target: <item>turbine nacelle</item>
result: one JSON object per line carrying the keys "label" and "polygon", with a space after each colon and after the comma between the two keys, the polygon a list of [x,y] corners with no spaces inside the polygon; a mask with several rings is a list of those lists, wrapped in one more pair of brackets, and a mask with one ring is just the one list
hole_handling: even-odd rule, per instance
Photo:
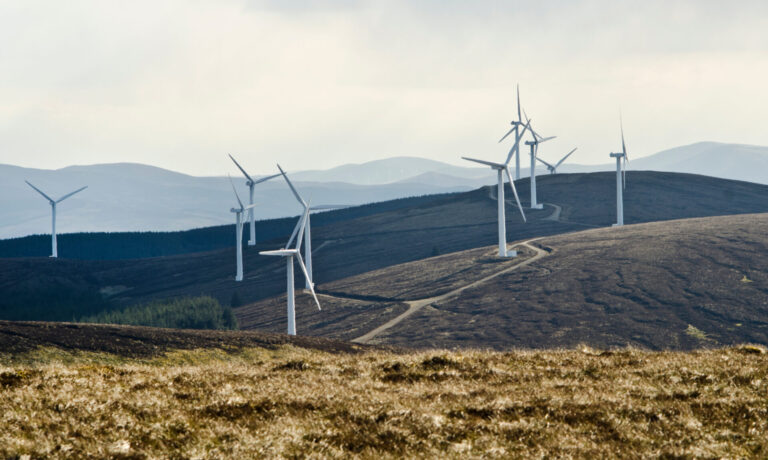
{"label": "turbine nacelle", "polygon": [[255,208],[256,204],[251,205],[240,208],[232,208],[229,210],[233,213],[241,213],[249,210]]}

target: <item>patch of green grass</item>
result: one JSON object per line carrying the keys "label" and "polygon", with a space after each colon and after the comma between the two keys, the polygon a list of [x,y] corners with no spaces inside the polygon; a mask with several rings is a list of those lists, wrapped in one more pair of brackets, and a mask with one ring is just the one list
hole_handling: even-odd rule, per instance
{"label": "patch of green grass", "polygon": [[700,340],[708,340],[708,338],[707,334],[703,331],[690,324],[689,324],[685,332],[688,335],[696,338]]}

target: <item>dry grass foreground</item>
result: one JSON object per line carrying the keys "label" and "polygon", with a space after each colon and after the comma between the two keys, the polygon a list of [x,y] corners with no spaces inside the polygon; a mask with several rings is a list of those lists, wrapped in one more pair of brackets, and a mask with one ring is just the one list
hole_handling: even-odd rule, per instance
{"label": "dry grass foreground", "polygon": [[49,458],[158,458],[359,457],[363,458],[424,457],[440,458],[567,457],[767,458],[768,450],[768,355],[763,347],[750,346],[693,352],[647,352],[632,349],[600,353],[587,348],[579,350],[492,352],[471,351],[449,352],[334,354],[285,346],[275,349],[249,348],[236,351],[208,350],[171,351],[157,357],[132,359],[109,355],[44,348],[22,354],[0,356],[0,457]]}

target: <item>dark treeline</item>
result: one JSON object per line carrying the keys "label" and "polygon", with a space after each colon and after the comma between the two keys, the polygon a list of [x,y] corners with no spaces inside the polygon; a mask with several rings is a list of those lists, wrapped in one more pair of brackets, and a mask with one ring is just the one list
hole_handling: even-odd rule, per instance
{"label": "dark treeline", "polygon": [[109,324],[121,324],[180,329],[237,329],[237,321],[230,307],[221,306],[218,301],[210,297],[204,296],[202,297],[189,297],[160,301],[155,301],[145,304],[129,306],[123,309],[106,311],[81,319],[82,322]]}
{"label": "dark treeline", "polygon": [[[214,250],[234,246],[234,224],[173,232],[145,232],[79,233],[58,235],[59,257],[74,259],[93,260],[115,260],[166,256]],[[320,213],[312,217],[313,228],[320,226],[402,208],[421,205],[444,197],[451,194],[442,194],[398,199]],[[44,257],[50,255],[51,247],[50,234],[0,240],[0,258],[15,257]],[[296,217],[257,221],[256,226],[258,241],[269,241],[284,237],[290,234],[296,222]],[[248,240],[249,234],[247,224],[243,233],[244,242]]]}

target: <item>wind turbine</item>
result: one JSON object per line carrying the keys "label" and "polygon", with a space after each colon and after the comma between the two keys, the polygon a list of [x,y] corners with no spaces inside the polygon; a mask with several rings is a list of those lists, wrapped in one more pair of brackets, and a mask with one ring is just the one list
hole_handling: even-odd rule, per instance
{"label": "wind turbine", "polygon": [[552,174],[556,174],[556,171],[559,166],[572,154],[578,149],[576,148],[573,149],[559,161],[554,166],[542,159],[537,157],[537,159],[547,167],[551,175]]}
{"label": "wind turbine", "polygon": [[47,195],[28,181],[24,180],[28,185],[43,196],[44,198],[48,200],[51,206],[52,214],[52,253],[50,257],[57,258],[57,245],[56,222],[56,205],[75,194],[87,188],[86,186],[69,193],[61,197],[57,201]]}
{"label": "wind turbine", "polygon": [[248,206],[244,206],[230,177],[230,182],[237,201],[240,208],[231,208],[231,212],[236,214],[236,264],[237,264],[235,281],[239,282],[243,280],[243,250],[242,246],[243,228],[243,223],[242,214],[247,210],[252,210],[255,204],[251,204]]}
{"label": "wind turbine", "polygon": [[[258,184],[279,176],[280,174],[273,175],[264,177],[257,180],[254,180],[234,158],[231,154],[229,156],[241,172],[242,172],[246,179],[246,184],[249,188],[249,204],[254,205],[254,187]],[[248,243],[249,246],[253,246],[256,244],[255,221],[255,213],[251,205],[249,212],[250,232],[250,237]]]}
{"label": "wind turbine", "polygon": [[301,204],[305,211],[309,210],[304,223],[304,244],[306,267],[308,274],[306,278],[306,289],[310,289],[314,285],[313,280],[312,257],[311,228],[311,211],[343,209],[349,207],[348,205],[324,205],[310,206],[300,195],[284,171],[278,163],[278,168],[286,181],[297,200]]}
{"label": "wind turbine", "polygon": [[[519,136],[519,128],[526,125],[522,122],[520,101],[519,92],[519,85],[517,85],[517,108],[518,120],[511,121],[512,128],[499,140],[499,144],[514,131],[516,140]],[[507,164],[510,160],[512,155],[516,153],[515,159],[516,163],[515,180],[520,180],[520,159],[519,144],[516,142],[510,150],[507,159]]]}
{"label": "wind turbine", "polygon": [[[536,156],[539,144],[550,140],[556,138],[556,136],[544,137],[539,135],[532,127],[531,131],[534,140],[525,142],[526,145],[530,146],[530,154],[531,164],[530,169],[531,209],[542,209],[544,205],[537,203],[536,188],[536,178],[535,174]],[[525,117],[530,125],[530,121],[528,118],[526,113]]]}
{"label": "wind turbine", "polygon": [[[525,215],[517,193],[515,185],[510,172],[509,165],[510,155],[504,163],[497,163],[465,157],[461,157],[466,160],[486,165],[497,171],[498,181],[497,203],[498,211],[498,231],[499,257],[516,257],[516,251],[507,251],[506,242],[505,206],[503,172],[506,172],[508,178],[519,209],[524,221],[526,221]],[[530,126],[530,121],[528,121],[520,135],[517,135],[515,145],[513,149],[519,148],[520,141],[527,130]]]}
{"label": "wind turbine", "polygon": [[624,222],[623,215],[623,189],[626,188],[626,165],[628,162],[628,157],[624,138],[623,127],[623,122],[620,116],[620,124],[622,143],[622,152],[618,153],[610,153],[610,157],[615,158],[617,166],[617,223],[613,224],[613,226],[623,226]]}
{"label": "wind turbine", "polygon": [[[287,334],[296,336],[295,313],[294,272],[294,259],[297,259],[300,267],[304,273],[305,278],[309,279],[309,274],[300,253],[301,242],[303,235],[305,226],[305,222],[309,214],[309,207],[307,207],[298,222],[289,240],[283,249],[270,251],[261,251],[260,254],[270,256],[281,256],[286,258],[287,266]],[[312,284],[310,282],[309,289],[320,311],[321,308]],[[291,249],[288,249],[296,236],[298,231],[295,247]]]}

